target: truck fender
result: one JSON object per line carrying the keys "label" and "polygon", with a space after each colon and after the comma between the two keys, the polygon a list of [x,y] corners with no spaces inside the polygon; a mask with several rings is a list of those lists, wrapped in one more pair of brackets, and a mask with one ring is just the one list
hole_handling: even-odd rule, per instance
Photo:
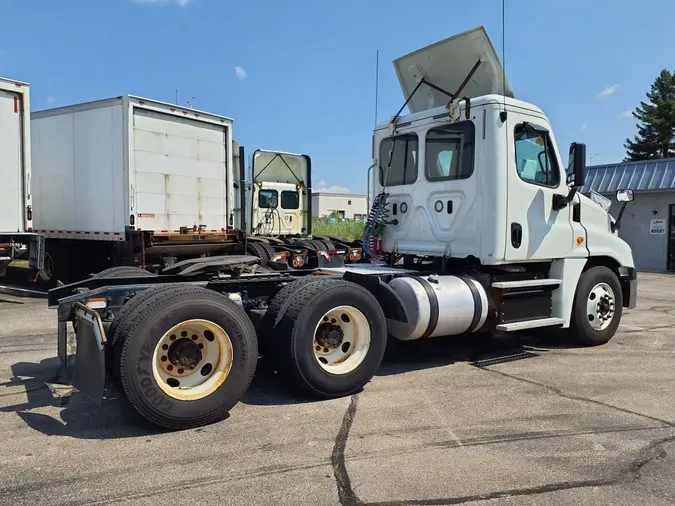
{"label": "truck fender", "polygon": [[348,281],[357,284],[368,290],[378,301],[387,319],[395,320],[404,323],[409,323],[409,316],[402,300],[398,294],[386,283],[381,278],[371,275],[366,275],[350,272],[346,272],[342,278]]}

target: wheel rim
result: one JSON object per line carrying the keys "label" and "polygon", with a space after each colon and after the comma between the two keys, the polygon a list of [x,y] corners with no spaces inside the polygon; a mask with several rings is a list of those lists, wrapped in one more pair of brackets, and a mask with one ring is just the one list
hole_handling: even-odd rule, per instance
{"label": "wheel rim", "polygon": [[590,292],[587,301],[587,318],[592,328],[598,331],[603,330],[609,326],[614,318],[615,310],[615,297],[612,289],[607,283],[597,283]]}
{"label": "wheel rim", "polygon": [[193,319],[179,323],[164,334],[157,344],[153,356],[153,376],[160,388],[168,395],[176,399],[188,401],[199,400],[213,393],[226,379],[230,371],[233,360],[232,344],[228,335],[219,325],[207,320]]}
{"label": "wheel rim", "polygon": [[340,306],[327,311],[320,320],[315,329],[313,343],[313,350],[315,358],[321,367],[329,373],[339,375],[352,372],[363,362],[367,354],[371,340],[370,327],[367,319],[359,310],[351,306]]}
{"label": "wheel rim", "polygon": [[48,282],[52,280],[54,276],[54,263],[52,258],[49,253],[45,253],[43,261],[43,268],[39,272],[40,277],[43,281]]}

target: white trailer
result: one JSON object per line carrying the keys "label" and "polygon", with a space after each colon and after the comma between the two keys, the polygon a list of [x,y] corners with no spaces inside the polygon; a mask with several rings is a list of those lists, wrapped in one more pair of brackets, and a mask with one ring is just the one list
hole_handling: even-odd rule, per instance
{"label": "white trailer", "polygon": [[239,228],[241,209],[234,187],[239,174],[233,171],[232,120],[221,116],[130,95],[32,113],[31,125],[33,164],[34,228],[47,239],[45,266],[41,273],[44,280],[80,277],[113,265],[143,265],[162,264],[162,258],[179,258],[218,251],[236,239],[235,229]]}
{"label": "white trailer", "polygon": [[41,237],[32,233],[32,214],[30,131],[29,123],[30,113],[30,86],[26,83],[0,77],[0,275],[3,275],[8,264],[13,260],[28,256],[29,251],[34,252],[29,262],[33,268],[41,268]]}

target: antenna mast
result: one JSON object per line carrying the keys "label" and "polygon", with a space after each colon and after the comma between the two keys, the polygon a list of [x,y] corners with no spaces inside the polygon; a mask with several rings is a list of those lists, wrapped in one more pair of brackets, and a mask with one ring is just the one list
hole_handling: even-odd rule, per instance
{"label": "antenna mast", "polygon": [[379,83],[379,48],[376,52],[376,58],[375,93],[375,126],[377,126],[378,114],[378,105]]}

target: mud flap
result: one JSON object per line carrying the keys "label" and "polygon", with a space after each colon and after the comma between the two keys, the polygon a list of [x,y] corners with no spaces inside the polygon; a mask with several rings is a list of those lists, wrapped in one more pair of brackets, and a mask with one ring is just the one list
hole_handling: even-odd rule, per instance
{"label": "mud flap", "polygon": [[76,338],[77,342],[76,357],[73,373],[72,385],[80,392],[97,405],[101,406],[105,384],[105,348],[106,338],[100,317],[97,313],[81,303],[75,303],[76,329]]}

